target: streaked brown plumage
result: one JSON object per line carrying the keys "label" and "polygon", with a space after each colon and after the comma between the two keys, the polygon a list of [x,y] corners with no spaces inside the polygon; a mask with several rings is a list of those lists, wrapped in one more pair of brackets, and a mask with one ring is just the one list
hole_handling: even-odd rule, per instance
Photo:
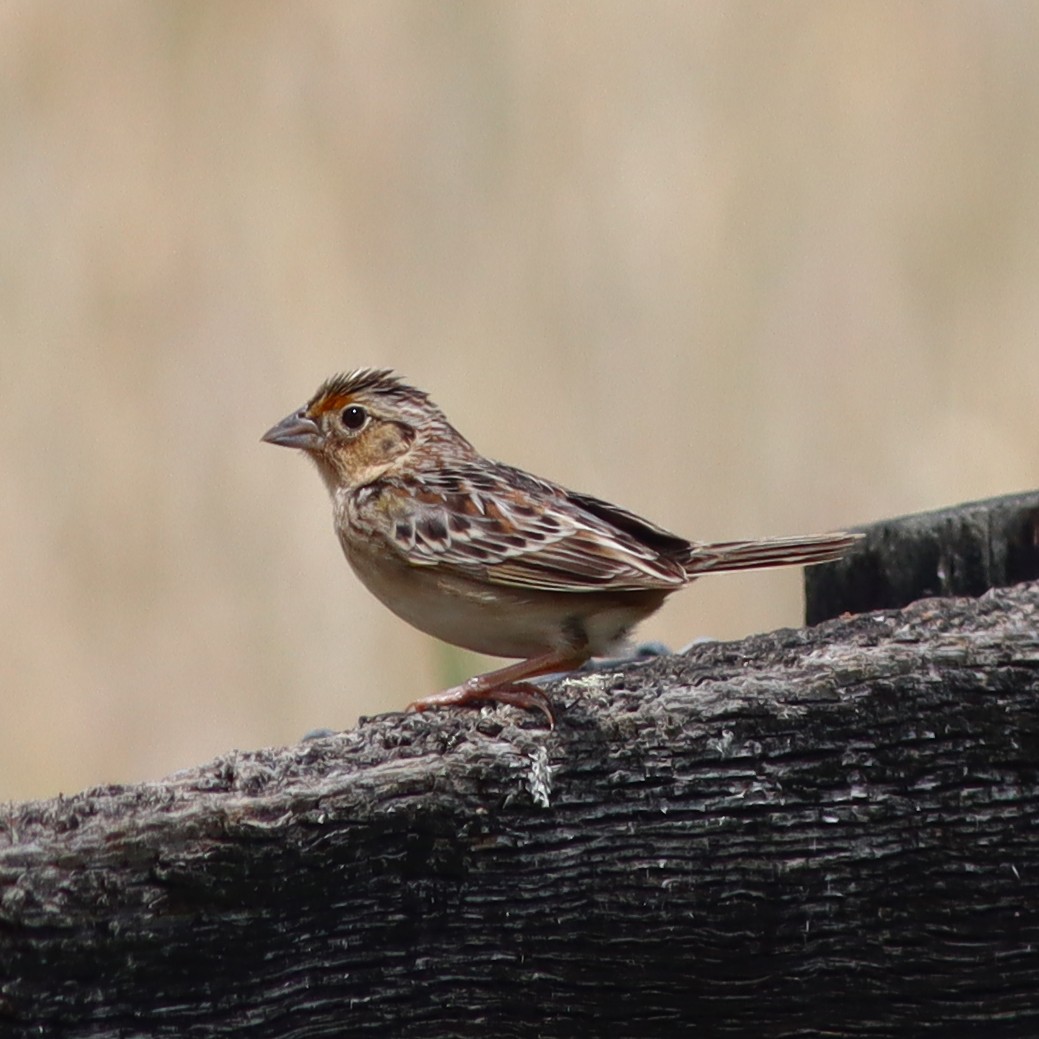
{"label": "streaked brown plumage", "polygon": [[457,688],[414,702],[413,709],[496,700],[551,712],[544,694],[524,680],[543,674],[574,669],[592,656],[604,654],[675,591],[704,573],[819,563],[840,557],[859,537],[849,533],[704,544],[685,540],[624,509],[481,456],[422,391],[412,388],[389,370],[363,369],[328,379],[306,405],[266,432],[264,441],[301,449],[314,461],[332,497],[336,532],[349,562],[366,587],[403,620],[448,642],[491,655],[522,658],[520,662],[472,679]]}

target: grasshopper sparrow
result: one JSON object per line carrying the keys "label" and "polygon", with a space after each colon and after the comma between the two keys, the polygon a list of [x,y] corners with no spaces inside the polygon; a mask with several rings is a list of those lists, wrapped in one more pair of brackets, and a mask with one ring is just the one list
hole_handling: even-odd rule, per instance
{"label": "grasshopper sparrow", "polygon": [[620,641],[671,594],[704,573],[819,563],[840,557],[859,537],[850,533],[704,544],[685,540],[622,508],[482,456],[450,423],[425,392],[411,387],[389,370],[363,369],[328,379],[307,404],[267,431],[262,440],[302,450],[314,461],[332,497],[335,529],[347,559],[364,585],[394,613],[417,628],[447,642],[479,652],[522,660],[411,704],[412,709],[496,701],[542,710],[552,723],[552,710],[544,693],[524,680],[545,674],[571,670]]}

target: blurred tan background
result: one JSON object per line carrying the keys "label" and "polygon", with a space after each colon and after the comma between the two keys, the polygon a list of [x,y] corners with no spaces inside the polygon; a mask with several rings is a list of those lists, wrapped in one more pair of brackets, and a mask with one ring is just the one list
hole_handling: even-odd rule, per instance
{"label": "blurred tan background", "polygon": [[[817,531],[1039,485],[1039,5],[1020,3],[391,2],[5,2],[0,8],[0,330],[0,675],[0,798],[42,796],[103,782],[154,778],[230,749],[293,742],[313,726],[350,727],[359,715],[397,707],[476,667],[396,620],[364,592],[341,559],[323,486],[307,462],[258,438],[337,369],[392,365],[425,389],[483,451],[628,506],[686,535],[703,539]],[[725,638],[800,622],[800,572],[709,578],[671,601],[639,634],[678,646],[703,633]]]}

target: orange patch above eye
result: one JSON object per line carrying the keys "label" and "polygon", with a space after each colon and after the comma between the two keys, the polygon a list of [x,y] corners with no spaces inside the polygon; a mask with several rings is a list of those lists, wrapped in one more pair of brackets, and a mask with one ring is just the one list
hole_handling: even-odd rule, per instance
{"label": "orange patch above eye", "polygon": [[338,411],[356,401],[356,395],[346,393],[330,394],[315,401],[309,406],[308,410],[311,415],[322,415],[329,412]]}

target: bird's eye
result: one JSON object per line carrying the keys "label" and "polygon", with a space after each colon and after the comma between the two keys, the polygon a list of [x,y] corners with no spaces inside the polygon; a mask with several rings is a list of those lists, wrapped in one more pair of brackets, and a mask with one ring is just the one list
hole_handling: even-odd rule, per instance
{"label": "bird's eye", "polygon": [[365,423],[368,417],[365,408],[355,405],[351,405],[344,409],[341,416],[341,420],[345,428],[354,431],[359,430]]}

